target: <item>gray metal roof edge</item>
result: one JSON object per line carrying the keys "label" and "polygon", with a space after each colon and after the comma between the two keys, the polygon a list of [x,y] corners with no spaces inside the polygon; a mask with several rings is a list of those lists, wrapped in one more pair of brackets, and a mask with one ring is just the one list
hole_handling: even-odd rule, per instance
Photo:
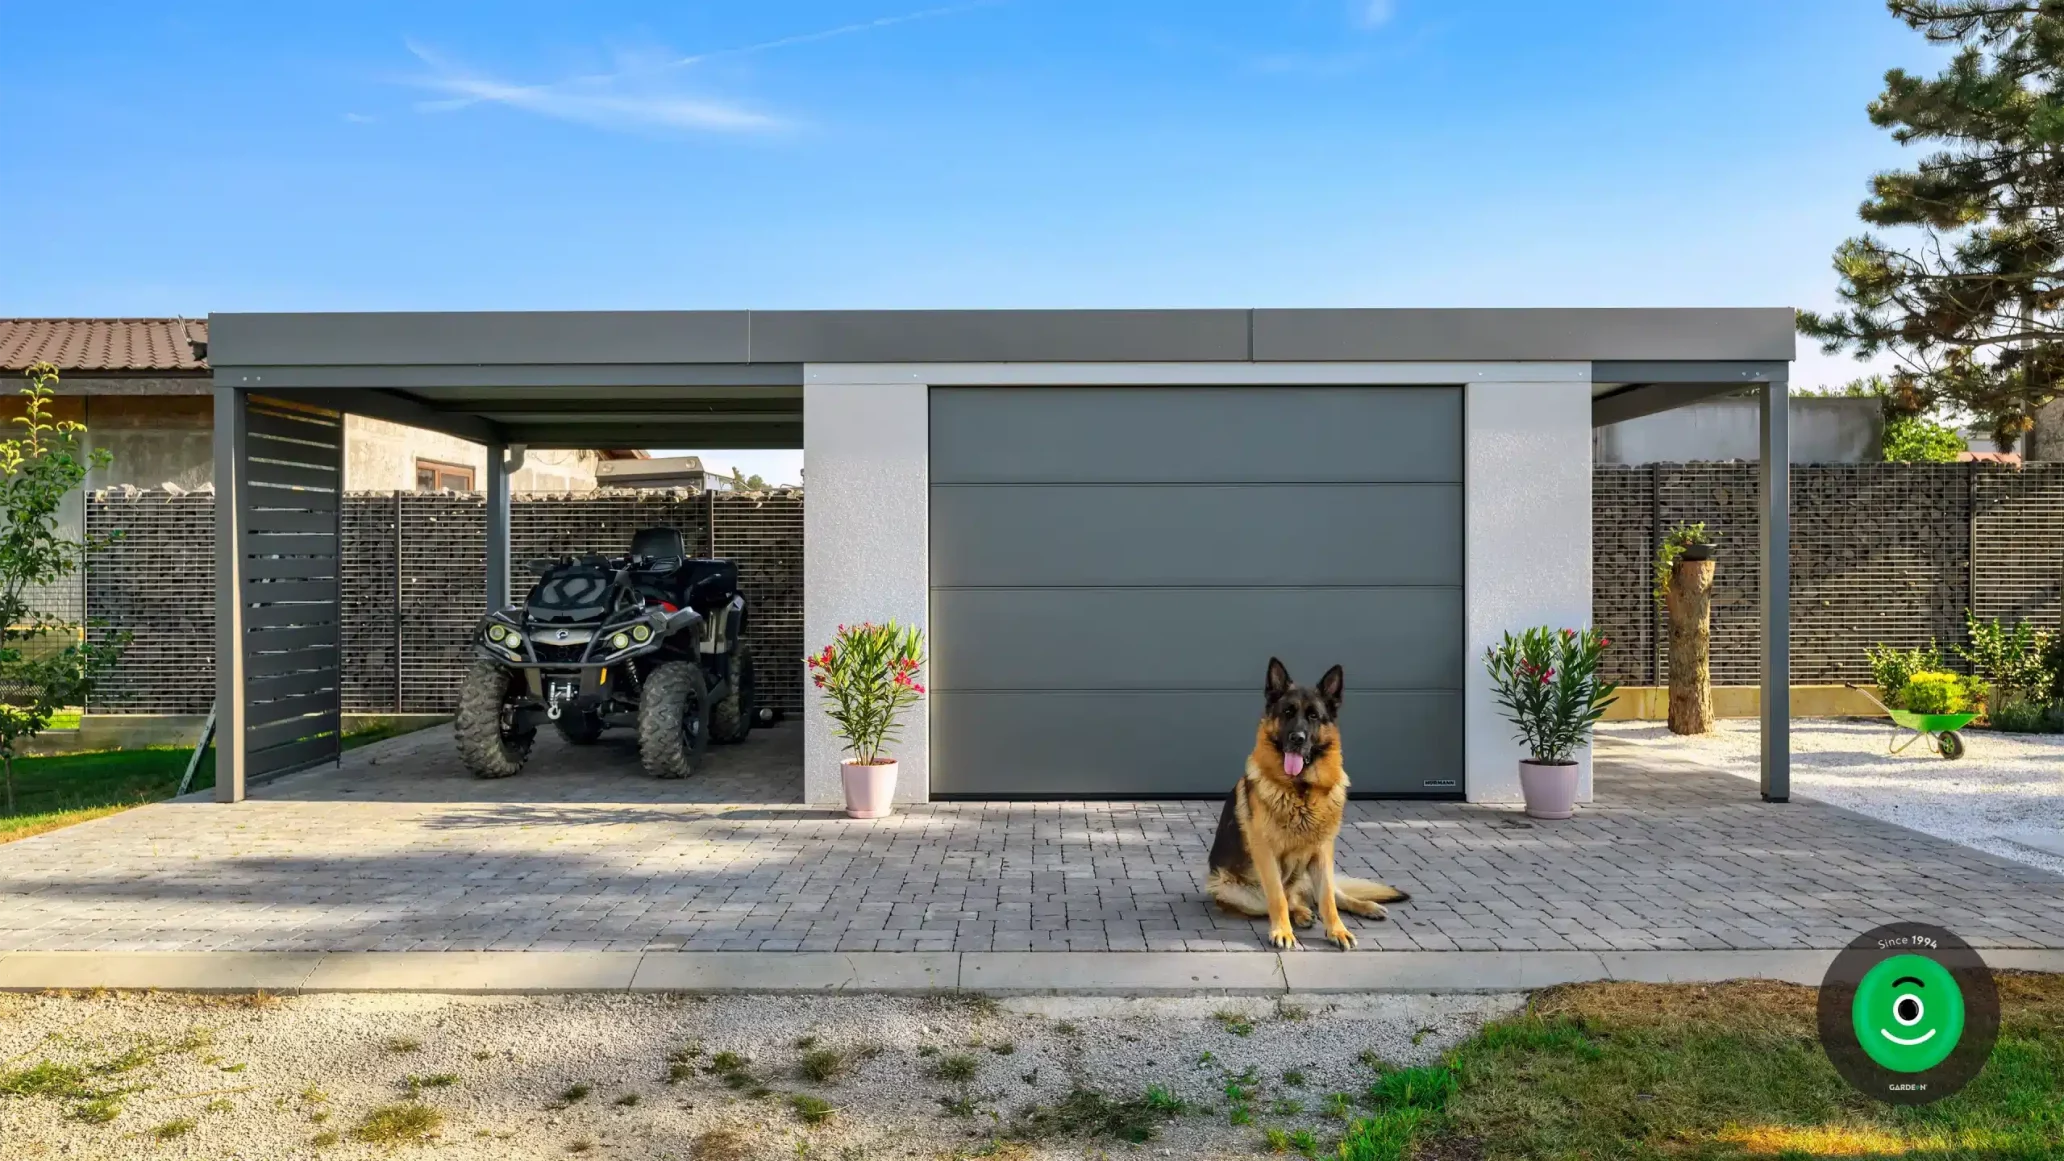
{"label": "gray metal roof edge", "polygon": [[211,314],[210,351],[216,369],[235,367],[765,363],[1236,362],[1789,361],[1795,357],[1794,312],[1788,308],[1300,308],[1296,309],[1048,310],[375,312]]}

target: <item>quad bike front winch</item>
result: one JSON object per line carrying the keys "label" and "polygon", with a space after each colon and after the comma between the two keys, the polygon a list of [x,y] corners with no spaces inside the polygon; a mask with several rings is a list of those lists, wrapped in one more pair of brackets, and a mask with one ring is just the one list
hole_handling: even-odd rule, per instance
{"label": "quad bike front winch", "polygon": [[477,778],[503,778],[521,771],[542,723],[550,722],[569,743],[592,744],[611,726],[636,727],[643,766],[655,777],[684,778],[697,771],[709,742],[742,741],[757,721],[751,651],[746,641],[747,603],[738,592],[735,561],[687,558],[677,529],[657,528],[638,532],[628,555],[611,559],[591,554],[530,562],[540,579],[522,604],[491,612],[478,623],[474,661],[462,684],[454,729],[462,761]]}

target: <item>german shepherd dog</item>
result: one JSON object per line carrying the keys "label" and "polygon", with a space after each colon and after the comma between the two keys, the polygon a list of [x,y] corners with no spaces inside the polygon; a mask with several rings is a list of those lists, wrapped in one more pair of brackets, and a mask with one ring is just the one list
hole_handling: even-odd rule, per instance
{"label": "german shepherd dog", "polygon": [[1207,888],[1216,903],[1232,912],[1269,919],[1268,943],[1281,950],[1299,947],[1292,926],[1309,927],[1314,919],[1313,902],[1329,940],[1344,950],[1356,947],[1356,937],[1341,923],[1341,909],[1376,920],[1386,916],[1382,903],[1407,900],[1408,894],[1381,883],[1335,875],[1335,845],[1342,821],[1349,783],[1342,764],[1338,718],[1345,676],[1338,664],[1325,673],[1314,690],[1294,684],[1281,660],[1271,659],[1267,668],[1264,711],[1242,777],[1226,800],[1210,854]]}

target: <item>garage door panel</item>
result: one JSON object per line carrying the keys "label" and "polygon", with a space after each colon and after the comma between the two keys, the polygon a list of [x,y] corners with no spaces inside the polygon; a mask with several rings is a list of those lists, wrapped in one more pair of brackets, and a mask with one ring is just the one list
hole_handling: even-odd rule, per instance
{"label": "garage door panel", "polygon": [[[942,692],[933,697],[932,792],[941,796],[1006,797],[1223,796],[1241,775],[1260,709],[1258,692]],[[1456,693],[1369,692],[1350,692],[1343,707],[1343,750],[1355,794],[1455,794],[1461,767],[1461,695]]]}
{"label": "garage door panel", "polygon": [[1163,390],[1134,388],[960,388],[935,390],[931,410],[931,479],[938,483],[1022,482],[1301,481],[1461,481],[1461,391],[1454,388],[1280,387]]}
{"label": "garage door panel", "polygon": [[1461,585],[1463,556],[1460,485],[1052,486],[935,486],[931,492],[931,574],[934,587],[1394,585]]}
{"label": "garage door panel", "polygon": [[931,611],[934,689],[1195,689],[1259,691],[1268,657],[1281,657],[1300,681],[1312,682],[1332,663],[1345,666],[1350,689],[1455,690],[1463,683],[1463,659],[1452,629],[1461,618],[1461,591],[1455,588],[1245,589],[964,589],[935,591]]}

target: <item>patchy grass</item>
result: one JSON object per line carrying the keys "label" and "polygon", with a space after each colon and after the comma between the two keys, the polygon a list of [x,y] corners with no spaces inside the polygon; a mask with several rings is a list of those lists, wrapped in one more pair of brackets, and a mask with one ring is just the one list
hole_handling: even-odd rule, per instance
{"label": "patchy grass", "polygon": [[813,1126],[821,1124],[831,1119],[835,1114],[835,1107],[829,1102],[818,1097],[806,1094],[796,1094],[789,1097],[790,1105],[797,1117],[805,1123]]}
{"label": "patchy grass", "polygon": [[563,1105],[570,1105],[585,1100],[592,1092],[592,1086],[584,1082],[577,1082],[564,1089],[559,1095],[559,1102]]}
{"label": "patchy grass", "polygon": [[407,1054],[419,1051],[422,1045],[420,1040],[415,1037],[391,1037],[382,1043],[383,1050],[391,1054]]}
{"label": "patchy grass", "polygon": [[750,1068],[751,1061],[749,1057],[734,1051],[719,1051],[711,1060],[710,1069],[720,1074],[745,1071]]}
{"label": "patchy grass", "polygon": [[417,1096],[423,1089],[455,1087],[462,1079],[455,1073],[439,1073],[421,1076],[413,1075],[406,1076],[403,1085],[411,1097]]}
{"label": "patchy grass", "polygon": [[1154,1088],[1137,1097],[1117,1099],[1091,1089],[1077,1088],[1053,1106],[1035,1106],[1027,1110],[1016,1125],[1018,1134],[1029,1139],[1058,1137],[1118,1140],[1137,1145],[1153,1139],[1166,1122],[1180,1113],[1183,1105],[1164,1090]]}
{"label": "patchy grass", "polygon": [[933,1064],[931,1072],[935,1078],[951,1083],[964,1085],[973,1081],[979,1072],[979,1061],[971,1055],[957,1054],[945,1057]]}
{"label": "patchy grass", "polygon": [[1679,1158],[1714,1161],[1748,1158],[1875,1157],[1919,1161],[2032,1161],[2064,1155],[2064,976],[1999,975],[2003,1012],[2001,1035],[1987,1068],[1963,1092],[1931,1105],[1906,1109],[1869,1100],[1840,1080],[1816,1037],[1814,989],[1768,981],[1700,986],[1589,983],[1539,993],[1522,1016],[1491,1024],[1448,1054],[1440,1066],[1386,1071],[1363,1094],[1369,1114],[1350,1120],[1336,1155],[1344,1161],[1400,1161],[1405,1158]]}
{"label": "patchy grass", "polygon": [[1251,1019],[1236,1011],[1227,1009],[1214,1013],[1214,1017],[1228,1033],[1241,1037],[1250,1036],[1254,1030],[1254,1024]]}
{"label": "patchy grass", "polygon": [[618,1097],[613,1103],[617,1107],[627,1108],[634,1107],[640,1103],[641,1097],[637,1092],[631,1092]]}
{"label": "patchy grass", "polygon": [[311,1147],[320,1148],[326,1148],[338,1144],[341,1139],[337,1132],[329,1130],[325,1130],[315,1134],[310,1140]]}
{"label": "patchy grass", "polygon": [[814,1083],[825,1084],[834,1082],[850,1070],[851,1061],[846,1053],[827,1047],[811,1048],[799,1061],[797,1070],[799,1076]]}
{"label": "patchy grass", "polygon": [[427,1142],[438,1135],[444,1123],[444,1113],[432,1107],[414,1101],[381,1107],[368,1112],[357,1127],[351,1129],[351,1138],[366,1143],[387,1146]]}
{"label": "patchy grass", "polygon": [[163,1122],[149,1130],[149,1136],[159,1142],[168,1142],[184,1136],[198,1127],[198,1121],[190,1117],[182,1117]]}

